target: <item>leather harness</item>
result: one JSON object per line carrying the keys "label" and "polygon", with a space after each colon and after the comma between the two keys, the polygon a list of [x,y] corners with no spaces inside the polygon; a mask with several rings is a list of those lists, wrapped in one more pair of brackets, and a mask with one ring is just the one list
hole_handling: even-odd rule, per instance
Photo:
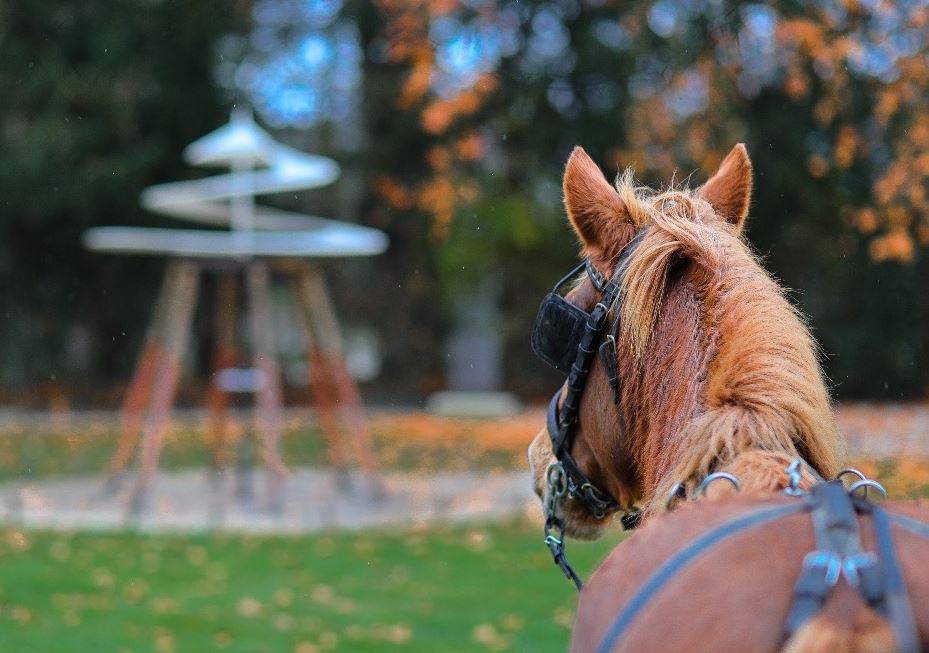
{"label": "leather harness", "polygon": [[[784,517],[806,511],[811,514],[818,549],[806,555],[793,592],[793,601],[785,626],[785,636],[791,636],[820,611],[841,578],[858,590],[865,601],[891,624],[898,653],[918,653],[922,650],[898,557],[894,548],[890,523],[895,523],[915,534],[929,539],[929,525],[907,517],[891,514],[875,503],[848,492],[839,480],[817,483],[795,503],[767,505],[729,520],[691,541],[659,566],[616,615],[595,653],[610,653],[650,600],[689,564],[717,545],[735,535],[770,523]],[[862,552],[858,521],[859,515],[872,517],[876,540],[876,553]]]}

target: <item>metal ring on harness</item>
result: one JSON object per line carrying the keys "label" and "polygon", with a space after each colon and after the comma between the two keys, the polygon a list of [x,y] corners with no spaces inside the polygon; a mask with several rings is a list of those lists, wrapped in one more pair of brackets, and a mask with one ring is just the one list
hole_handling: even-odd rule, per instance
{"label": "metal ring on harness", "polygon": [[677,499],[685,499],[687,495],[686,485],[682,482],[677,482],[671,489],[668,494],[665,504],[666,510],[670,510]]}
{"label": "metal ring on harness", "polygon": [[549,493],[556,499],[560,498],[566,494],[568,488],[567,477],[563,467],[558,461],[549,465],[546,476],[548,484]]}
{"label": "metal ring on harness", "polygon": [[786,469],[786,472],[788,476],[788,487],[783,491],[787,494],[793,496],[801,496],[804,492],[800,485],[802,478],[802,474],[800,470],[803,463],[801,459],[795,458]]}
{"label": "metal ring on harness", "polygon": [[849,495],[854,495],[857,490],[861,488],[865,488],[864,497],[868,498],[868,488],[874,488],[881,494],[883,498],[887,498],[887,492],[882,484],[874,480],[865,478],[864,480],[857,481],[849,487],[847,491]]}
{"label": "metal ring on harness", "polygon": [[731,483],[737,491],[741,491],[741,484],[737,478],[732,474],[728,472],[715,472],[710,474],[700,483],[695,492],[696,496],[704,496],[710,484],[715,481],[720,479],[725,480]]}
{"label": "metal ring on harness", "polygon": [[840,479],[844,476],[849,474],[857,476],[861,480],[868,480],[866,475],[858,469],[851,467],[849,467],[842,470],[836,475],[835,479]]}

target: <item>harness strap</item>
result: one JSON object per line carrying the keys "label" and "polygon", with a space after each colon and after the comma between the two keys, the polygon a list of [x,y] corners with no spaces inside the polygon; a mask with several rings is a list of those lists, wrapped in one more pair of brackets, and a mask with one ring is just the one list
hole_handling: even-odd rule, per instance
{"label": "harness strap", "polygon": [[[809,494],[812,507],[812,520],[818,549],[804,557],[802,570],[794,588],[792,606],[785,627],[787,634],[793,634],[820,611],[842,574],[851,585],[858,585],[862,569],[876,569],[876,560],[873,555],[861,553],[860,535],[856,511],[851,499],[840,480],[814,485]],[[879,603],[882,598],[878,585],[868,581],[869,591],[874,602]]]}
{"label": "harness strap", "polygon": [[888,513],[891,521],[901,526],[913,534],[929,539],[929,524],[917,520],[900,514]]}
{"label": "harness strap", "polygon": [[889,516],[886,510],[880,506],[871,504],[870,509],[874,522],[877,550],[883,567],[886,610],[886,616],[893,630],[898,653],[919,653],[922,649],[912,610],[907,595],[904,578],[894,546],[890,523],[891,519],[900,522],[906,521],[924,525],[901,516]]}
{"label": "harness strap", "polygon": [[611,334],[604,341],[599,348],[599,356],[606,372],[608,382],[612,391],[614,403],[619,408],[621,401],[617,353],[615,337]]}
{"label": "harness strap", "polygon": [[[870,502],[856,499],[847,493],[840,480],[827,483],[818,484],[811,489],[812,515],[818,550],[806,555],[801,573],[794,588],[794,600],[786,626],[787,634],[792,634],[820,611],[840,576],[844,576],[849,584],[857,588],[866,602],[891,623],[898,653],[919,653],[921,647],[911,608],[906,593],[904,579],[894,547],[890,523],[900,516],[891,516],[881,507]],[[873,519],[878,555],[862,552],[856,510],[870,513]],[[929,537],[929,526],[908,519],[926,531],[922,534]]]}
{"label": "harness strap", "polygon": [[596,650],[596,653],[609,653],[622,635],[645,606],[675,575],[696,558],[717,544],[741,532],[808,509],[808,505],[803,502],[764,508],[732,519],[694,540],[667,560],[653,573],[639,590],[626,604],[616,617]]}

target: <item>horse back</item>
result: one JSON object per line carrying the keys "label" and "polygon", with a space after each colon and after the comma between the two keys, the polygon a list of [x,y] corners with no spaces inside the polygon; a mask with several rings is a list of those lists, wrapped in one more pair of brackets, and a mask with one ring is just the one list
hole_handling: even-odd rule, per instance
{"label": "horse back", "polygon": [[[776,519],[719,541],[684,565],[648,599],[648,604],[633,618],[612,650],[644,653],[678,651],[781,651],[786,641],[785,626],[804,557],[816,548],[811,516],[805,511]],[[581,592],[571,648],[575,653],[595,652],[619,613],[662,565],[690,543],[724,523],[767,507],[797,503],[798,499],[782,495],[730,495],[726,498],[688,503],[673,512],[654,517],[610,553]],[[924,646],[929,640],[929,540],[895,525],[893,534],[914,615]],[[842,578],[833,590],[820,616],[848,631],[876,625],[885,639],[890,636],[885,624],[867,606],[857,591]],[[887,502],[887,510],[929,524],[929,502]],[[874,532],[870,516],[859,517],[863,550],[875,551]],[[866,650],[884,650],[880,645]]]}

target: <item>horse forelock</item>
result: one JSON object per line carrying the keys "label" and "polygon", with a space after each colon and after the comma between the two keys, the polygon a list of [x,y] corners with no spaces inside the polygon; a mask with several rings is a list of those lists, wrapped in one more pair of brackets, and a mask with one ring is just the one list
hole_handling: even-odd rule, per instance
{"label": "horse forelock", "polygon": [[672,189],[659,193],[634,186],[628,173],[620,179],[618,189],[638,229],[648,229],[618,272],[621,282],[621,334],[636,356],[641,357],[650,341],[657,316],[664,298],[670,270],[675,263],[683,258],[691,259],[708,270],[719,268],[721,238],[739,238],[723,222],[712,220],[713,213],[709,206],[686,188]]}

